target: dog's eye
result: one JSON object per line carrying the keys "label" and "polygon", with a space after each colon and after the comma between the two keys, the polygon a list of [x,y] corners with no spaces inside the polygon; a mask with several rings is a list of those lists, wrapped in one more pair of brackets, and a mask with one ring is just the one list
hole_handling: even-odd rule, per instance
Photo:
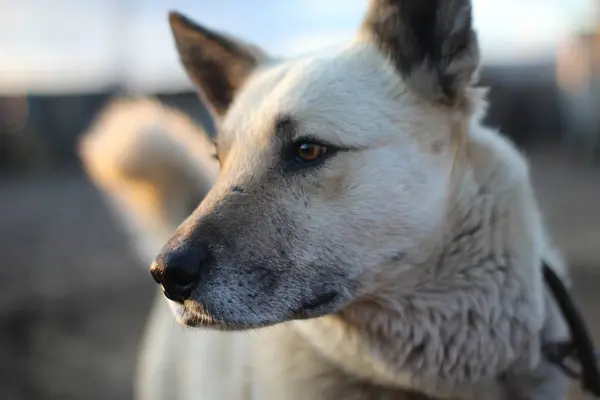
{"label": "dog's eye", "polygon": [[305,163],[315,162],[328,153],[328,148],[324,146],[312,143],[303,142],[297,144],[295,148],[295,156],[298,161]]}

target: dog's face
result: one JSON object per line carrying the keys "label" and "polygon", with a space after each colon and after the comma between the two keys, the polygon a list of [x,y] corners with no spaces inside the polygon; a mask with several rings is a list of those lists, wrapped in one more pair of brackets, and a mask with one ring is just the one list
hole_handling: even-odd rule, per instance
{"label": "dog's face", "polygon": [[461,0],[417,1],[374,1],[356,40],[344,48],[293,60],[275,61],[259,50],[201,27],[175,13],[170,18],[181,60],[220,124],[216,145],[221,171],[218,181],[200,205],[165,246],[152,268],[155,279],[164,286],[166,296],[178,303],[181,322],[188,325],[240,329],[269,325],[293,319],[315,317],[334,312],[353,301],[373,295],[389,279],[401,280],[429,257],[428,245],[442,233],[455,156],[461,146],[467,111],[465,91],[477,66],[477,44],[471,25],[470,2]]}

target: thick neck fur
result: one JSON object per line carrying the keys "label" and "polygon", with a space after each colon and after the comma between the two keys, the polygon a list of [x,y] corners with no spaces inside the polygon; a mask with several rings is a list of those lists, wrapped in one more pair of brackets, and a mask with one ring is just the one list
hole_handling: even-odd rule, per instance
{"label": "thick neck fur", "polygon": [[543,231],[529,182],[527,165],[514,148],[497,134],[473,123],[468,133],[462,166],[456,176],[456,189],[449,199],[446,229],[443,236],[430,246],[432,257],[422,265],[413,265],[409,271],[403,266],[390,266],[389,273],[381,282],[410,281],[411,290],[399,290],[397,286],[381,287],[372,298],[354,304],[336,315],[315,320],[298,322],[296,326],[316,348],[350,374],[391,386],[409,386],[436,395],[460,392],[461,388],[492,380],[511,367],[531,369],[539,362],[540,334],[544,324],[544,299],[540,276],[540,265],[544,244]]}

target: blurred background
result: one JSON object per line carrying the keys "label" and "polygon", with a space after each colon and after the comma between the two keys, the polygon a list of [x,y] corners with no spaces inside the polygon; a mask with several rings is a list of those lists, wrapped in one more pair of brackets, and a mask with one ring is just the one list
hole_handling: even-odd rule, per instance
{"label": "blurred background", "polygon": [[[361,20],[368,0],[298,0],[294,1],[244,0],[0,0],[0,386],[3,399],[131,399],[134,361],[155,288],[145,267],[133,256],[126,239],[103,198],[83,172],[76,151],[77,139],[111,98],[122,96],[152,96],[211,129],[211,122],[178,63],[166,18],[168,10],[176,9],[209,26],[233,33],[280,55],[292,55],[349,39]],[[475,21],[483,50],[482,83],[491,87],[491,106],[487,121],[512,138],[531,158],[534,183],[556,241],[565,252],[574,272],[576,295],[600,344],[600,189],[600,5],[594,0],[474,0]]]}

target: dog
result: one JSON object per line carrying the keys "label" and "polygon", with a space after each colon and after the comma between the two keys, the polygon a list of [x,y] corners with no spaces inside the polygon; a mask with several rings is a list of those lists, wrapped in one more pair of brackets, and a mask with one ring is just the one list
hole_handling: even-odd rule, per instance
{"label": "dog", "polygon": [[[120,98],[110,102],[82,136],[78,144],[78,153],[87,175],[103,195],[118,226],[129,240],[133,255],[137,257],[141,265],[148,265],[177,227],[197,206],[214,183],[218,172],[218,163],[212,156],[213,146],[206,132],[185,115],[151,98]],[[173,322],[173,315],[160,292],[157,297],[150,314],[140,350],[134,386],[135,398],[142,400],[159,399],[185,399],[182,382],[187,381],[184,369],[179,370],[173,365],[186,357],[190,333],[185,332]]]}
{"label": "dog", "polygon": [[[169,14],[172,31],[184,67],[213,114],[219,128],[215,147],[221,170],[199,205],[174,232],[153,262],[151,268],[180,324],[197,328],[186,338],[164,335],[163,347],[173,353],[155,382],[148,382],[174,398],[231,399],[566,399],[566,378],[542,356],[542,344],[568,338],[566,326],[543,282],[541,266],[544,260],[568,283],[566,267],[549,236],[531,186],[527,162],[507,139],[480,123],[485,111],[485,91],[475,86],[480,54],[468,0],[373,0],[355,38],[345,46],[292,59],[275,59],[256,46],[199,25],[178,13]],[[169,324],[157,319],[150,327]]]}

